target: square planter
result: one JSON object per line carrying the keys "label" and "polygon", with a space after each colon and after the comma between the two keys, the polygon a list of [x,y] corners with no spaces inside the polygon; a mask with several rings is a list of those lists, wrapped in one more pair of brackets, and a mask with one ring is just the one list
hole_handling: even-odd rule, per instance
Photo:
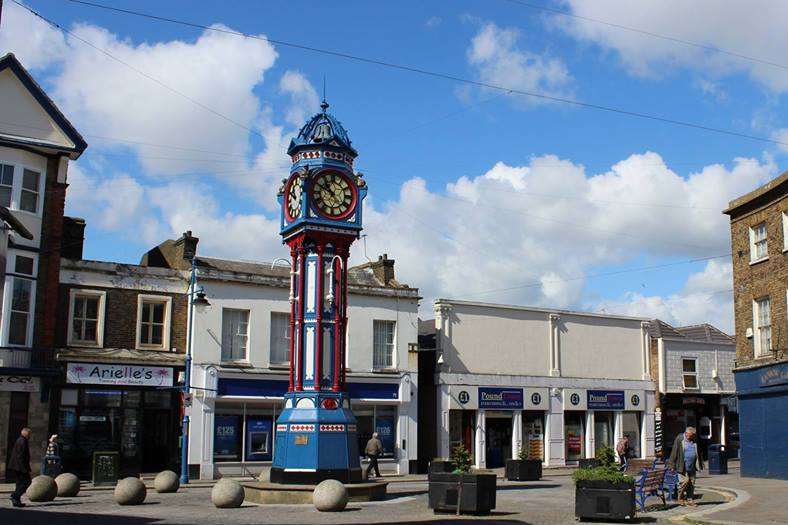
{"label": "square planter", "polygon": [[535,481],[540,479],[542,475],[542,460],[531,459],[523,460],[510,459],[506,461],[506,479],[510,481]]}
{"label": "square planter", "polygon": [[580,459],[578,463],[579,468],[583,469],[590,468],[595,468],[601,465],[600,464],[599,460],[595,458],[589,458],[585,459]]}
{"label": "square planter", "polygon": [[454,471],[454,466],[452,462],[448,460],[441,459],[437,459],[430,462],[428,470],[428,474],[437,473],[450,473]]}
{"label": "square planter", "polygon": [[591,518],[624,519],[630,519],[635,517],[636,510],[635,501],[635,490],[634,483],[616,483],[600,480],[584,480],[576,482],[575,501],[575,516],[580,519]]}
{"label": "square planter", "polygon": [[[496,507],[496,476],[493,472],[459,474],[449,473],[429,473],[429,507],[436,512],[456,512],[459,497],[460,512],[480,514],[486,514]],[[460,497],[459,481],[462,477],[462,492]]]}

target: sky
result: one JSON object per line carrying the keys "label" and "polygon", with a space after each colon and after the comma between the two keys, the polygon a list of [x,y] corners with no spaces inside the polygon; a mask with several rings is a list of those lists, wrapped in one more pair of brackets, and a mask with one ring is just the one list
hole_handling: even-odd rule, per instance
{"label": "sky", "polygon": [[[708,322],[731,332],[733,315],[729,224],[722,212],[729,201],[780,174],[788,149],[788,126],[783,95],[788,89],[788,70],[781,51],[788,46],[788,5],[764,0],[720,6],[716,1],[536,0],[369,1],[321,2],[298,0],[114,1],[113,6],[210,26],[209,30],[108,11],[63,0],[28,0],[25,4],[69,31],[65,33],[6,0],[0,27],[0,53],[14,52],[90,144],[86,153],[70,166],[66,213],[87,219],[85,258],[135,263],[150,248],[189,229],[200,238],[199,255],[266,262],[287,255],[278,233],[276,191],[288,171],[287,145],[302,124],[319,108],[324,82],[331,112],[345,125],[359,154],[356,167],[368,180],[364,236],[352,249],[353,262],[362,263],[384,253],[395,260],[398,281],[420,288],[422,317],[432,317],[432,299],[441,297],[659,318],[676,326]],[[283,42],[334,51],[503,87],[503,91],[301,49]],[[621,109],[772,140],[762,141],[559,102],[556,98]]]}

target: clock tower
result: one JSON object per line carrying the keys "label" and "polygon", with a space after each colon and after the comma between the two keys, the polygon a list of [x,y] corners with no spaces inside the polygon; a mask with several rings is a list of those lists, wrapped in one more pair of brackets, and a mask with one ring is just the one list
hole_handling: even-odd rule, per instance
{"label": "clock tower", "polygon": [[277,483],[317,483],[328,478],[347,483],[361,480],[356,424],[346,389],[346,374],[347,284],[349,248],[362,229],[362,203],[367,191],[362,175],[354,172],[353,165],[357,153],[341,123],[327,111],[329,105],[323,100],[322,111],[311,118],[291,142],[287,152],[292,162],[289,176],[283,183],[278,195],[281,211],[281,234],[290,251],[290,311],[289,384],[283,411],[277,421],[275,431],[276,443],[270,481]]}

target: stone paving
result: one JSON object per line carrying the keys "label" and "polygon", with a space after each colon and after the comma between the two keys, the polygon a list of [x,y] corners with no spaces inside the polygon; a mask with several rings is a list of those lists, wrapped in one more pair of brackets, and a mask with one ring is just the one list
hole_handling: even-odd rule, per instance
{"label": "stone paving", "polygon": [[[382,502],[350,503],[347,511],[340,513],[319,513],[310,505],[268,505],[262,506],[246,504],[240,509],[215,509],[210,502],[210,489],[206,487],[191,487],[175,494],[158,494],[150,490],[144,505],[133,507],[121,507],[114,503],[111,491],[85,491],[75,498],[62,498],[50,503],[32,504],[26,509],[12,509],[8,500],[0,501],[0,523],[18,525],[108,525],[187,524],[202,525],[225,524],[249,524],[404,523],[450,523],[461,524],[472,521],[484,521],[503,524],[525,524],[542,525],[574,522],[573,508],[574,494],[570,476],[548,476],[539,481],[520,484],[499,483],[497,495],[497,508],[491,516],[477,517],[434,514],[427,506],[426,483],[406,481],[390,484],[391,499]],[[686,508],[671,506],[664,510],[658,498],[651,498],[652,506],[646,514],[639,514],[637,523],[667,523],[687,512]],[[700,508],[721,503],[725,500],[721,495],[703,490]]]}

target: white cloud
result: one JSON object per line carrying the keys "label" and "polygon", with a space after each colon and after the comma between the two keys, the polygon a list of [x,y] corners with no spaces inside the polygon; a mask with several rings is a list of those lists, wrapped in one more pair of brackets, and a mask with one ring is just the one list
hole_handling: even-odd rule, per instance
{"label": "white cloud", "polygon": [[66,56],[67,48],[63,35],[41,19],[36,17],[21,7],[11,2],[7,2],[3,4],[2,21],[2,31],[0,31],[0,57],[11,51],[28,68],[32,69],[43,68],[60,61]]}
{"label": "white cloud", "polygon": [[778,146],[779,150],[784,153],[788,153],[788,128],[781,128],[773,132],[771,138],[776,141],[781,142]]}
{"label": "white cloud", "polygon": [[[467,54],[468,61],[477,71],[481,81],[507,88],[539,93],[552,96],[571,97],[571,88],[572,78],[563,62],[558,59],[554,59],[522,49],[518,46],[519,32],[516,28],[501,28],[493,23],[485,23],[472,39]],[[534,105],[540,99],[517,97],[518,103]]]}
{"label": "white cloud", "polygon": [[317,111],[319,103],[318,95],[315,89],[304,75],[297,71],[287,70],[280,80],[280,91],[289,95],[291,99],[291,104],[286,114],[286,121],[297,128],[303,125],[307,118]]}
{"label": "white cloud", "polygon": [[425,26],[428,28],[434,28],[442,24],[442,18],[437,16],[430,16],[425,22]]}
{"label": "white cloud", "polygon": [[[747,2],[727,2],[723,5],[715,0],[699,0],[692,2],[677,0],[651,0],[636,2],[621,0],[598,0],[591,2],[580,0],[564,0],[574,14],[627,26],[779,64],[786,64],[783,51],[788,45],[788,32],[784,31],[788,20],[788,3],[767,0],[754,0]],[[785,69],[663,39],[577,18],[555,17],[550,19],[576,38],[595,43],[606,49],[614,50],[631,73],[636,75],[657,76],[677,68],[696,70],[716,76],[744,73],[772,91],[781,92],[788,90],[788,73]]]}
{"label": "white cloud", "polygon": [[656,318],[677,326],[683,326],[704,323],[709,323],[729,334],[733,334],[732,267],[731,262],[719,260],[710,260],[702,271],[691,274],[680,292],[664,296],[648,296],[632,292],[626,294],[617,300],[607,300],[597,304],[592,309],[609,313]]}

